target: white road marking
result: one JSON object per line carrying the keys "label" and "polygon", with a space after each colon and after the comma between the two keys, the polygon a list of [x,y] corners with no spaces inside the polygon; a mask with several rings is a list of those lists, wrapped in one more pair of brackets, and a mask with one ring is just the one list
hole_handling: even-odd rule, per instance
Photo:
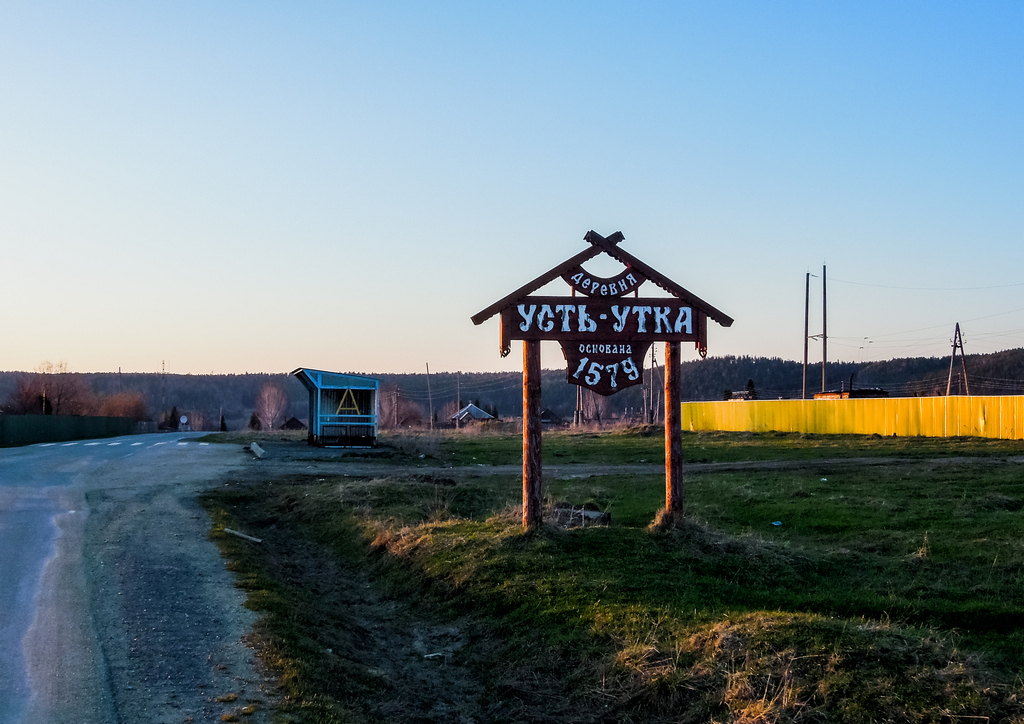
{"label": "white road marking", "polygon": [[85,443],[85,446],[96,446],[102,444],[98,442],[88,442],[90,443]]}
{"label": "white road marking", "polygon": [[154,443],[153,446],[157,446],[167,444],[164,442],[156,442],[158,443]]}
{"label": "white road marking", "polygon": [[178,442],[177,445],[180,446],[184,446],[188,445],[188,442]]}
{"label": "white road marking", "polygon": [[131,446],[140,446],[144,444],[145,443],[138,442],[134,442],[136,443],[131,443]]}
{"label": "white road marking", "polygon": [[79,444],[76,442],[67,442],[69,443],[65,443],[61,446],[73,446]]}
{"label": "white road marking", "polygon": [[37,445],[37,446],[42,447],[47,447],[52,446],[58,444],[56,443],[51,442],[49,443],[42,443]]}
{"label": "white road marking", "polygon": [[207,446],[210,444],[207,442],[200,442],[199,445],[202,446]]}
{"label": "white road marking", "polygon": [[111,442],[113,443],[109,443],[108,446],[117,446],[123,444],[120,442]]}

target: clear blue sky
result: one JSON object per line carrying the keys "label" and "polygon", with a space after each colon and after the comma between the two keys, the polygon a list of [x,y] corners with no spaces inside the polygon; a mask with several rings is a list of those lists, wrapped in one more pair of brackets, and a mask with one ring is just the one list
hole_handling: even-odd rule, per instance
{"label": "clear blue sky", "polygon": [[[42,1],[0,4],[0,246],[4,307],[0,317],[0,369],[31,369],[45,360],[65,360],[74,371],[157,371],[166,359],[172,372],[288,371],[299,366],[372,372],[521,369],[521,354],[499,358],[497,320],[474,328],[469,316],[583,248],[586,230],[625,233],[624,247],[736,319],[731,329],[711,325],[710,354],[802,357],[804,273],[828,265],[830,358],[850,360],[948,354],[954,322],[962,323],[968,354],[1024,346],[1024,4],[1019,2],[735,3],[262,3],[258,2],[60,3]],[[811,333],[820,331],[820,280],[813,279]],[[558,345],[550,346],[544,366],[562,367]]]}

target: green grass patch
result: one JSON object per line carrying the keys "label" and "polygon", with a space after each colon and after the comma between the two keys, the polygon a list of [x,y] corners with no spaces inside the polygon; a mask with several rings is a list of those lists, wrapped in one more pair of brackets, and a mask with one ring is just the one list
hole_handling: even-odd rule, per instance
{"label": "green grass patch", "polygon": [[[868,435],[821,436],[796,433],[684,432],[681,442],[686,463],[711,463],[757,461],[796,461],[868,457],[924,459],[958,457],[1016,456],[1024,454],[1024,441],[977,438],[903,438]],[[607,430],[579,430],[565,429],[545,430],[543,437],[543,460],[545,464],[664,464],[664,429],[656,425]],[[381,433],[381,445],[399,447],[411,457],[421,454],[426,458],[457,466],[513,465],[522,462],[522,437],[515,434],[489,432],[485,429],[472,428],[460,431]]]}
{"label": "green grass patch", "polygon": [[[976,441],[927,458],[932,442],[910,449],[899,463],[829,463],[829,458],[899,456],[871,439],[812,440],[804,452],[795,440],[766,437],[763,458],[810,461],[804,466],[692,473],[686,485],[688,523],[666,531],[649,525],[664,497],[664,477],[648,473],[551,475],[547,481],[547,504],[587,505],[611,514],[612,525],[522,532],[517,519],[519,477],[440,469],[367,477],[324,476],[225,487],[204,498],[215,519],[214,535],[228,553],[254,608],[263,612],[261,654],[282,677],[286,715],[300,721],[398,721],[390,707],[401,701],[408,720],[441,721],[458,717],[429,703],[430,676],[413,667],[382,673],[380,659],[396,652],[364,631],[394,625],[372,611],[418,622],[410,630],[459,624],[471,642],[451,654],[450,668],[472,673],[460,715],[478,721],[910,722],[1023,721],[1021,677],[1024,673],[1024,480],[1020,465]],[[602,436],[550,435],[569,449],[606,448],[602,463],[641,452],[651,438],[626,432]],[[509,438],[456,438],[457,455],[501,457]],[[224,524],[265,539],[259,547],[220,533]],[[758,438],[749,438],[736,455],[755,456]],[[422,677],[423,691],[395,682]],[[711,435],[712,446],[723,453],[727,443]]]}

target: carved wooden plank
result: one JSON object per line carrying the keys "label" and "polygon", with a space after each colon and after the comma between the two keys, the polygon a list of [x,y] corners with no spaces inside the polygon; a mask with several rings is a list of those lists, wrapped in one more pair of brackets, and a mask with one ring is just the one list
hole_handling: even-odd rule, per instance
{"label": "carved wooden plank", "polygon": [[730,317],[674,282],[670,279],[632,255],[622,249],[594,231],[590,231],[584,239],[595,246],[600,248],[610,256],[625,265],[635,268],[643,274],[653,283],[674,296],[688,303],[704,312],[715,321],[725,327],[730,327],[734,320]]}
{"label": "carved wooden plank", "polygon": [[[643,383],[643,362],[650,343],[643,342],[626,345],[608,343],[562,342],[561,346],[567,362],[567,382],[581,386],[608,397],[620,390]],[[630,352],[603,352],[598,350],[609,349],[617,350],[629,346]]]}
{"label": "carved wooden plank", "polygon": [[[699,311],[682,301],[671,298],[645,298],[609,299],[566,297],[526,297],[502,311],[502,333],[509,339],[620,343],[664,341],[695,342],[700,340]],[[619,350],[593,350],[597,352],[617,353]]]}
{"label": "carved wooden plank", "polygon": [[474,324],[479,325],[508,306],[516,302],[552,281],[558,278],[565,272],[600,254],[604,250],[596,246],[581,252],[555,267],[498,301],[471,317]]}
{"label": "carved wooden plank", "polygon": [[636,270],[628,268],[616,276],[609,278],[603,278],[591,274],[579,266],[564,272],[561,277],[573,289],[577,292],[587,296],[602,297],[619,297],[634,292],[646,281],[646,277]]}

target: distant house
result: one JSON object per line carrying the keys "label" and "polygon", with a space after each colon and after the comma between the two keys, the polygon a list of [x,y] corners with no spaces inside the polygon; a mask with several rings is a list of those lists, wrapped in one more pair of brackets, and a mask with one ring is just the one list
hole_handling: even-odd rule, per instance
{"label": "distant house", "polygon": [[888,392],[879,388],[866,388],[854,389],[853,384],[853,375],[851,375],[848,390],[845,383],[841,384],[840,390],[832,390],[813,394],[815,399],[857,399],[880,398],[889,397]]}
{"label": "distant house", "polygon": [[558,426],[563,424],[563,419],[553,411],[548,408],[544,408],[541,412],[540,416],[542,425],[553,425]]}
{"label": "distant house", "polygon": [[814,399],[818,400],[827,399],[853,399],[882,398],[890,396],[888,392],[879,388],[860,388],[862,389],[846,390],[842,389],[816,393],[814,395]]}
{"label": "distant house", "polygon": [[281,425],[279,429],[284,430],[307,430],[307,425],[297,418],[293,416]]}
{"label": "distant house", "polygon": [[379,381],[371,378],[304,368],[298,368],[291,373],[305,386],[309,393],[309,444],[324,447],[370,447],[376,445],[378,427]]}
{"label": "distant house", "polygon": [[450,421],[463,423],[470,422],[476,422],[490,420],[495,420],[494,416],[490,414],[473,404],[468,404],[449,418]]}

